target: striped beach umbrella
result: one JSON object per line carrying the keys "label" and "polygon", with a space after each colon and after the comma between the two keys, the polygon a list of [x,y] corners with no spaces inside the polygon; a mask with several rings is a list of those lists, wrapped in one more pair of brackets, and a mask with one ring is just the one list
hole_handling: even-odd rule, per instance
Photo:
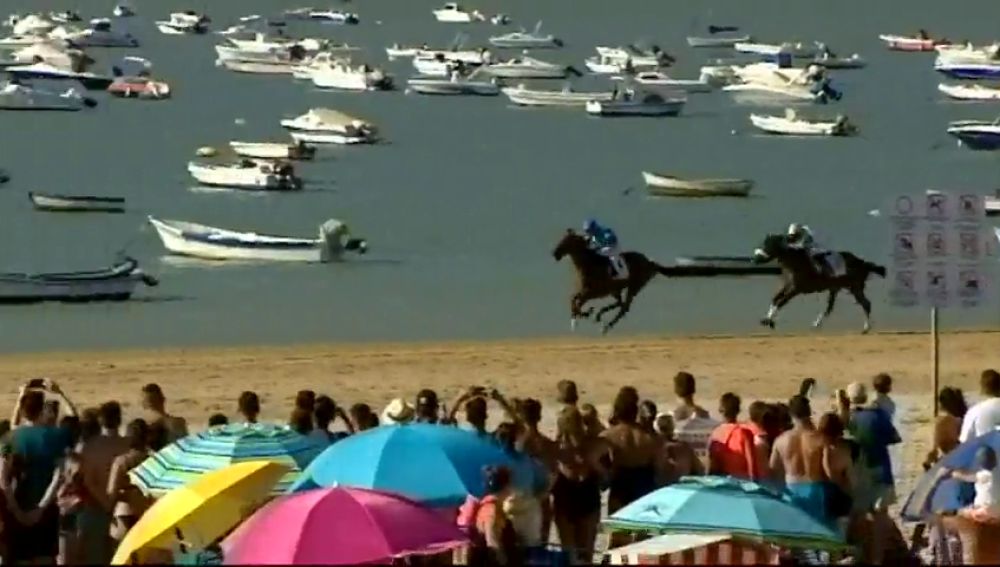
{"label": "striped beach umbrella", "polygon": [[243,424],[217,426],[182,438],[152,455],[128,473],[134,485],[149,496],[159,497],[174,489],[185,485],[205,473],[222,469],[234,463],[249,461],[272,461],[288,465],[290,469],[275,486],[272,493],[281,494],[285,492],[314,458],[328,446],[327,442],[321,439],[302,435],[284,426],[269,424]]}

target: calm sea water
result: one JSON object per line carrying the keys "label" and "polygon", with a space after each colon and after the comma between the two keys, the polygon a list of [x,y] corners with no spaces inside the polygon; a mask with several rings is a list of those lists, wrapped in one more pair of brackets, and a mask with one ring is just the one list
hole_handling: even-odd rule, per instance
{"label": "calm sea water", "polygon": [[[139,17],[126,22],[159,75],[171,83],[176,96],[168,102],[123,101],[99,95],[99,108],[81,113],[0,113],[0,162],[15,178],[0,190],[0,264],[5,271],[85,269],[107,265],[123,247],[163,282],[127,304],[22,306],[0,308],[0,351],[186,345],[518,337],[568,334],[567,300],[572,283],[570,267],[553,263],[550,252],[561,231],[594,214],[617,228],[625,246],[666,262],[681,254],[747,254],[768,231],[783,230],[791,220],[808,222],[832,246],[886,262],[886,227],[865,213],[881,206],[888,195],[934,187],[991,192],[1000,182],[1000,162],[996,156],[957,149],[943,131],[949,119],[993,117],[1000,107],[942,102],[930,55],[888,53],[877,39],[878,33],[906,33],[923,26],[938,34],[984,42],[994,39],[1000,5],[989,0],[965,0],[959,10],[947,2],[918,1],[860,2],[710,1],[706,2],[482,0],[474,6],[486,13],[506,12],[527,29],[538,20],[568,43],[566,49],[536,55],[580,67],[595,45],[647,40],[676,55],[675,77],[693,77],[710,52],[689,49],[684,38],[709,23],[741,25],[761,40],[821,39],[843,54],[858,52],[870,60],[869,68],[835,75],[846,97],[826,112],[849,114],[864,130],[859,139],[772,139],[751,134],[747,117],[753,107],[737,106],[725,94],[693,95],[681,118],[658,120],[592,119],[580,111],[515,109],[503,98],[420,97],[401,93],[328,93],[283,77],[238,75],[214,67],[216,36],[182,37],[160,35],[151,22],[184,7],[208,11],[219,30],[247,13],[273,14],[295,5],[277,0],[137,2]],[[284,139],[278,120],[323,105],[363,116],[379,125],[392,143],[371,147],[324,149],[317,162],[300,167],[311,189],[291,196],[193,192],[185,166],[197,147],[236,140]],[[342,218],[371,242],[370,256],[341,265],[213,265],[167,260],[145,214],[276,233],[311,235],[327,217]],[[743,333],[755,330],[777,281],[758,279],[655,280],[617,333]],[[364,0],[345,5],[363,18],[357,27],[293,24],[289,34],[330,37],[365,47],[365,60],[390,67],[401,84],[412,71],[408,61],[386,64],[383,47],[395,41],[445,45],[461,30],[475,43],[512,28],[445,25],[433,21],[431,0]],[[745,200],[655,200],[647,198],[640,189],[643,168],[693,175],[750,177],[757,181],[756,197]],[[65,216],[33,212],[26,196],[28,190],[126,196],[131,212],[117,216]],[[926,313],[890,308],[882,281],[871,285],[876,327],[918,329],[926,325]],[[88,17],[111,13],[112,0],[4,0],[0,12],[76,7]],[[1000,307],[995,298],[980,309],[944,313],[945,326],[998,326]],[[778,322],[786,329],[806,329],[822,300],[798,299]],[[846,299],[828,323],[833,331],[860,326],[860,312]],[[126,52],[93,49],[103,63]]]}

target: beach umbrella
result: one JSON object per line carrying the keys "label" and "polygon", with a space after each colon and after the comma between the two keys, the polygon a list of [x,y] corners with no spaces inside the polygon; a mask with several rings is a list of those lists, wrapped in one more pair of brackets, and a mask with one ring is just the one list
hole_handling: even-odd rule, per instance
{"label": "beach umbrella", "polygon": [[440,553],[466,544],[469,540],[456,526],[438,513],[402,496],[364,489],[340,487],[315,489],[279,497],[261,509],[225,539],[222,545],[224,563],[233,565],[252,564],[275,565],[310,564],[337,565],[374,563],[387,564],[393,559],[413,555]]}
{"label": "beach umbrella", "polygon": [[244,423],[218,426],[180,439],[152,455],[128,473],[132,483],[147,495],[159,497],[176,488],[186,485],[203,474],[221,469],[238,462],[261,460],[277,462],[288,465],[289,470],[273,489],[274,494],[283,494],[309,463],[329,445],[325,440],[302,435],[285,427],[271,424],[250,424]]}
{"label": "beach umbrella", "polygon": [[484,466],[499,465],[510,467],[515,485],[530,489],[538,479],[533,460],[508,454],[488,436],[446,425],[414,423],[410,424],[384,426],[364,431],[333,444],[312,462],[291,488],[292,493],[318,487],[351,486],[397,493],[432,507],[459,507],[469,495],[480,497],[485,495]]}
{"label": "beach umbrella", "polygon": [[290,465],[271,461],[247,461],[234,464],[219,470],[203,474],[185,486],[172,490],[153,504],[123,538],[112,560],[113,565],[129,564],[134,553],[145,548],[172,549],[177,542],[177,529],[183,536],[184,542],[198,549],[203,549],[231,530],[271,497],[272,489],[290,469]]}
{"label": "beach umbrella", "polygon": [[667,533],[725,533],[740,537],[751,538],[789,548],[826,549],[844,548],[844,539],[830,527],[793,504],[788,499],[754,482],[725,477],[685,477],[678,483],[650,493],[618,511],[603,523],[614,529],[649,531]]}
{"label": "beach umbrella", "polygon": [[975,454],[982,447],[990,447],[1000,455],[1000,430],[995,430],[969,440],[961,444],[939,460],[919,479],[914,489],[908,497],[901,511],[901,517],[908,521],[919,521],[932,514],[954,512],[971,503],[974,495],[972,485],[950,477],[950,470],[970,470],[974,468]]}

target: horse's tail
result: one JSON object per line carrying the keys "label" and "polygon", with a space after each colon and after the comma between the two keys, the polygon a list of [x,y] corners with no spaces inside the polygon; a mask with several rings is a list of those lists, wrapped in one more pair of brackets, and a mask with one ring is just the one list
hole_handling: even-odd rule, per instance
{"label": "horse's tail", "polygon": [[882,278],[885,278],[887,274],[887,271],[885,267],[871,262],[865,261],[864,264],[868,271],[877,275]]}

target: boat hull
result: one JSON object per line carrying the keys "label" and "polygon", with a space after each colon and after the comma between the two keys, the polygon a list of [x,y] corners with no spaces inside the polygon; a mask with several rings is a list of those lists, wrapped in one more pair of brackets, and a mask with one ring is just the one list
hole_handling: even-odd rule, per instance
{"label": "boat hull", "polygon": [[757,115],[751,114],[750,119],[753,126],[769,134],[793,136],[842,136],[850,134],[853,130],[847,129],[842,125],[835,122],[825,122],[798,120],[789,120],[782,117]]}
{"label": "boat hull", "polygon": [[273,160],[306,160],[311,159],[314,155],[315,149],[307,146],[304,150],[296,145],[273,143],[252,143],[231,141],[230,146],[235,153],[240,156],[250,158]]}
{"label": "boat hull", "polygon": [[956,100],[977,101],[1000,101],[1000,88],[990,88],[977,85],[973,86],[957,85],[939,84],[937,89],[949,97]]}
{"label": "boat hull", "polygon": [[978,128],[963,127],[955,128],[949,128],[947,132],[958,140],[962,146],[966,147],[973,150],[988,151],[1000,149],[1000,128],[989,126]]}
{"label": "boat hull", "polygon": [[374,143],[374,140],[368,137],[352,135],[338,132],[326,131],[290,130],[290,136],[297,142],[320,144],[351,145],[366,144]]}
{"label": "boat hull", "polygon": [[731,37],[710,37],[688,36],[687,41],[688,45],[693,48],[732,48],[738,43],[744,43],[749,42],[753,39],[749,36]]}
{"label": "boat hull", "polygon": [[190,163],[187,170],[197,182],[203,186],[262,191],[288,191],[301,189],[301,183],[297,178],[281,176],[274,173],[261,172],[256,168],[216,167]]}
{"label": "boat hull", "polygon": [[125,213],[124,198],[81,196],[53,195],[40,194],[31,192],[28,196],[36,210],[52,212],[86,212]]}
{"label": "boat hull", "polygon": [[568,70],[564,67],[553,66],[549,67],[514,67],[498,65],[491,65],[486,68],[489,73],[494,76],[499,78],[518,79],[560,79],[565,78],[568,74]]}
{"label": "boat hull", "polygon": [[501,89],[512,103],[521,106],[579,107],[584,108],[589,101],[595,100],[602,101],[611,101],[613,95],[609,92],[578,92],[544,91],[525,89],[516,87]]}
{"label": "boat hull", "polygon": [[37,303],[47,301],[74,302],[110,301],[124,301],[131,297],[140,282],[153,287],[158,283],[155,279],[143,273],[136,262],[129,260],[124,263],[102,271],[56,274],[0,274],[0,303],[11,304]]}
{"label": "boat hull", "polygon": [[880,35],[879,37],[886,45],[888,49],[898,51],[914,52],[935,51],[935,46],[939,44],[935,40],[929,39],[915,38],[889,35]]}
{"label": "boat hull", "polygon": [[1000,65],[992,64],[946,64],[937,66],[936,65],[935,70],[947,76],[958,79],[967,79],[971,80],[986,79],[996,79],[1000,78]]}
{"label": "boat hull", "polygon": [[585,108],[588,114],[606,117],[671,117],[679,115],[685,104],[684,99],[659,103],[650,103],[623,101],[587,101]]}
{"label": "boat hull", "polygon": [[[219,229],[198,226],[197,230],[178,223],[149,218],[163,245],[170,253],[211,260],[232,260],[312,263],[327,262],[329,258],[320,240],[304,239],[286,239],[284,244],[256,244],[240,242],[238,238],[211,238],[208,234],[219,233]],[[224,233],[239,234],[231,231],[220,231]]]}
{"label": "boat hull", "polygon": [[672,176],[647,172],[642,172],[643,178],[649,193],[657,196],[710,197],[724,196],[731,197],[746,197],[752,189],[754,184],[752,180],[744,179],[713,179],[693,180],[683,179]]}
{"label": "boat hull", "polygon": [[411,79],[408,83],[408,89],[419,94],[430,95],[450,95],[497,96],[502,91],[498,85],[488,82],[455,82],[444,79],[439,80],[429,79]]}

